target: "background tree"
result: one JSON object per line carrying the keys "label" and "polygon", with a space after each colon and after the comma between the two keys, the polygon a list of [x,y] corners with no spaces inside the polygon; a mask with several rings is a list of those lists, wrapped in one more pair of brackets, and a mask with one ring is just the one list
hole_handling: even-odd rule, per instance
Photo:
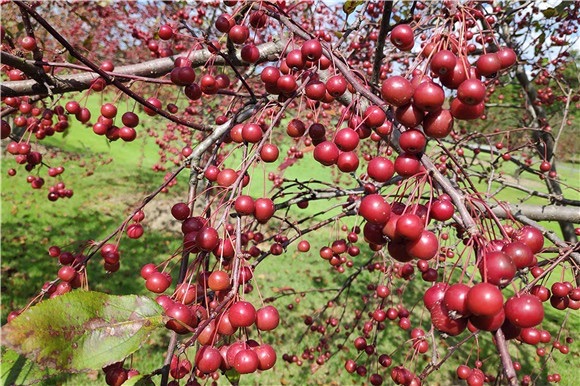
{"label": "background tree", "polygon": [[[580,220],[576,147],[571,139],[578,121],[578,5],[567,1],[555,6],[531,2],[300,2],[15,2],[2,3],[2,145],[5,156],[3,202],[12,204],[10,217],[3,210],[3,287],[2,326],[3,382],[21,384],[83,371],[110,384],[189,384],[250,381],[261,383],[362,380],[371,384],[418,385],[431,379],[447,382],[459,378],[469,385],[559,382],[566,368],[577,368],[577,357],[572,354],[580,304],[578,224]],[[25,181],[48,207],[22,210],[15,201],[31,194],[13,191]],[[55,215],[44,229],[29,217],[32,210]],[[36,275],[38,288],[18,285],[18,275]],[[137,166],[130,179],[125,177],[122,158]],[[99,180],[99,171],[111,167],[117,175]],[[49,276],[34,266],[48,263],[56,273]],[[59,263],[35,258],[41,248]],[[72,214],[65,209],[76,200],[82,203]],[[144,165],[165,176],[151,178]],[[105,141],[109,154],[95,151]],[[74,142],[86,147],[67,150]]]}

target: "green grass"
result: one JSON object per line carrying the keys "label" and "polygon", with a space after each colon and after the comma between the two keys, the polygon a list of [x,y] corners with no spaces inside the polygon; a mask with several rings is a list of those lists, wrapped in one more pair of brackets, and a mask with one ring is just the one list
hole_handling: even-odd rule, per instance
{"label": "green grass", "polygon": [[[28,300],[37,293],[43,282],[55,277],[59,265],[46,252],[49,246],[58,245],[73,252],[84,240],[99,240],[112,232],[135,206],[162,182],[164,176],[151,170],[158,157],[154,140],[142,134],[134,143],[108,143],[104,138],[95,136],[91,129],[74,124],[66,137],[58,135],[43,143],[51,150],[67,149],[46,162],[57,165],[62,162],[66,169],[63,181],[76,192],[72,199],[48,203],[45,190],[33,191],[25,181],[26,172],[20,166],[16,177],[7,177],[7,169],[15,166],[9,156],[2,163],[2,291],[1,319],[4,324],[9,311],[25,306]],[[255,375],[242,377],[242,384],[359,384],[365,379],[345,374],[344,360],[356,356],[352,342],[361,332],[355,329],[354,309],[362,310],[363,314],[376,307],[376,300],[366,303],[362,298],[369,294],[365,285],[384,281],[384,274],[362,270],[351,290],[345,292],[321,317],[322,322],[332,316],[339,319],[345,309],[344,319],[352,328],[346,331],[343,324],[326,350],[336,354],[322,367],[313,366],[306,360],[302,366],[286,364],[280,357],[285,353],[301,356],[305,346],[315,348],[319,343],[320,334],[307,334],[303,319],[306,315],[316,315],[355,270],[370,258],[372,252],[366,248],[354,259],[354,267],[342,274],[336,274],[318,255],[319,248],[344,235],[338,223],[306,236],[312,247],[309,253],[297,253],[294,244],[282,256],[271,256],[256,268],[254,283],[256,290],[247,297],[259,303],[260,296],[271,300],[281,312],[282,320],[279,329],[258,336],[250,329],[248,337],[274,344],[279,357],[275,369]],[[148,229],[148,223],[154,218],[146,218],[144,238],[136,241],[123,237],[121,244],[122,260],[120,272],[112,275],[105,274],[98,261],[91,261],[88,270],[91,289],[116,294],[147,293],[138,273],[141,266],[148,261],[160,262],[173,254],[181,242],[180,237],[162,229]],[[161,364],[168,333],[160,332],[150,338],[145,349],[133,356],[133,365],[146,374]],[[407,307],[412,307],[412,325],[430,328],[421,302],[422,282],[397,280],[393,287],[406,287],[402,299]],[[429,378],[428,384],[450,384],[455,379],[454,370],[459,363],[473,364],[475,352],[473,343],[467,343],[433,378]],[[385,330],[375,336],[378,351],[388,353],[408,347],[407,337],[394,322],[387,322]],[[562,374],[564,384],[573,384],[576,370],[580,364],[576,344],[572,343],[570,355],[553,354],[549,368]],[[287,169],[284,176],[288,179],[314,179],[331,182],[332,170],[304,160]],[[334,203],[345,202],[341,200],[322,200],[311,203],[307,210],[291,209],[287,215],[290,220],[321,212],[315,220],[324,220],[340,210],[327,211]],[[251,184],[245,191],[256,197],[268,194],[272,183],[267,181],[268,167],[260,165],[250,170]],[[511,344],[511,354],[522,363],[524,373],[540,367],[531,347]],[[184,201],[188,175],[183,175],[169,193],[161,196],[160,210],[167,209],[172,202]],[[480,357],[486,364],[486,369],[497,369],[497,357],[488,337],[480,338]],[[556,335],[566,313],[546,307],[546,328]],[[561,337],[570,336],[577,340],[580,322],[577,312],[569,312]],[[80,374],[54,383],[76,385],[93,383],[93,375]],[[577,171],[563,164],[560,171],[562,177],[578,189]],[[405,360],[408,366],[424,367],[431,358],[427,355]],[[438,341],[438,353],[443,356],[446,348],[465,336]],[[498,196],[502,199],[515,203],[523,194],[505,191]],[[86,165],[83,169],[74,162],[64,162],[69,157],[81,158]],[[369,374],[377,370],[375,357],[369,362]],[[396,294],[389,299],[395,305],[401,300]],[[356,359],[361,363],[368,362],[364,353]],[[380,370],[389,385],[389,371]],[[153,120],[144,120],[141,127],[155,124]],[[343,222],[350,227],[357,219],[351,218]],[[510,165],[503,168],[505,173],[514,173]],[[239,160],[232,159],[228,163],[234,168]],[[347,342],[345,348],[339,350],[337,344]],[[94,115],[96,102],[89,100]],[[263,226],[259,229],[266,233],[272,231]],[[398,362],[406,358],[397,353]],[[349,184],[354,187],[356,182],[349,178]],[[219,384],[228,384],[223,376]],[[313,154],[307,153],[304,158],[310,159]],[[46,176],[47,186],[53,182]],[[282,144],[281,154],[287,149]]]}

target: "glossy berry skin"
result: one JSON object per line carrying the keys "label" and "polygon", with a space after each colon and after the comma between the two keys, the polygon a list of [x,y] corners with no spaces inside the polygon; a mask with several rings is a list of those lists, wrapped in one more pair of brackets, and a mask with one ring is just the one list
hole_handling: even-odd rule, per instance
{"label": "glossy berry skin", "polygon": [[263,132],[261,128],[258,124],[254,123],[248,123],[243,126],[242,131],[242,137],[245,142],[252,143],[256,143],[260,142],[263,136]]}
{"label": "glossy berry skin", "polygon": [[339,130],[336,134],[334,141],[339,150],[347,152],[350,151],[355,150],[359,143],[359,136],[356,131],[350,128],[346,128]]}
{"label": "glossy berry skin", "polygon": [[264,144],[264,145],[260,151],[260,157],[264,162],[269,163],[275,162],[278,159],[279,155],[279,151],[278,147],[274,144]]}
{"label": "glossy berry skin", "polygon": [[449,317],[449,312],[440,300],[434,304],[430,310],[430,314],[432,323],[435,328],[439,331],[443,332],[451,336],[456,336],[460,334],[464,331],[467,326],[467,319],[463,318],[456,319]]}
{"label": "glossy berry skin", "polygon": [[517,297],[517,295],[507,300],[505,306],[505,310],[506,318],[514,325],[521,328],[526,328],[533,327],[541,323],[544,317],[544,311],[542,303],[536,296],[528,294],[523,294]]}
{"label": "glossy berry skin", "polygon": [[374,128],[383,125],[386,119],[386,114],[381,108],[377,106],[371,105],[365,111],[363,115],[365,125],[370,128]]}
{"label": "glossy berry skin", "polygon": [[305,88],[305,93],[308,98],[318,101],[320,101],[324,99],[326,95],[326,84],[318,80],[312,80],[308,82]]}
{"label": "glossy berry skin", "polygon": [[164,40],[168,40],[172,38],[173,36],[173,30],[171,26],[166,24],[167,25],[162,25],[159,29],[158,34],[160,39]]}
{"label": "glossy berry skin", "polygon": [[392,178],[394,174],[394,165],[392,161],[388,159],[383,157],[377,156],[372,159],[368,164],[367,168],[367,172],[368,176],[378,182],[385,182]]}
{"label": "glossy berry skin", "polygon": [[470,314],[469,310],[468,310],[466,301],[467,297],[470,287],[461,283],[457,283],[450,286],[445,293],[443,300],[444,305],[448,310],[457,312],[460,316],[469,316]]}
{"label": "glossy berry skin", "polygon": [[421,169],[421,165],[419,160],[416,155],[407,153],[400,153],[395,160],[394,167],[395,171],[402,177],[410,177],[416,175]]}
{"label": "glossy berry skin", "polygon": [[234,369],[240,374],[247,374],[255,372],[258,368],[259,364],[259,360],[258,356],[254,350],[249,348],[247,349],[243,349],[238,352],[234,358],[233,365]]}
{"label": "glossy berry skin", "polygon": [[301,53],[304,58],[309,61],[317,61],[322,55],[322,46],[320,42],[316,39],[312,39],[304,42],[301,48]]}
{"label": "glossy berry skin", "polygon": [[505,245],[502,249],[502,251],[509,256],[512,260],[517,269],[521,269],[530,266],[534,260],[534,255],[530,247],[523,243],[518,241],[514,241]]}
{"label": "glossy berry skin", "polygon": [[201,346],[196,355],[195,363],[197,368],[204,374],[208,374],[218,370],[222,362],[222,357],[218,349],[211,346]]}
{"label": "glossy berry skin", "polygon": [[175,303],[167,308],[166,315],[171,319],[166,322],[166,327],[180,334],[185,334],[189,332],[189,328],[187,327],[193,328],[197,323],[197,319],[193,314],[190,308],[180,303]]}
{"label": "glossy berry skin", "polygon": [[196,245],[203,251],[211,251],[216,248],[219,244],[219,237],[217,232],[214,228],[210,227],[203,227],[197,234],[195,241]]}
{"label": "glossy berry skin", "polygon": [[238,44],[242,44],[248,39],[249,35],[249,30],[246,26],[240,25],[233,25],[235,26],[231,27],[228,33],[229,38],[231,39],[233,43]]}
{"label": "glossy berry skin", "polygon": [[398,24],[391,32],[390,39],[391,43],[401,50],[404,51],[409,51],[413,48],[414,44],[414,33],[411,27],[407,24]]}
{"label": "glossy berry skin", "polygon": [[497,286],[485,282],[474,285],[467,294],[466,302],[468,311],[474,315],[487,316],[496,314],[503,308],[503,297],[501,292]]}
{"label": "glossy berry skin", "polygon": [[412,102],[407,104],[396,108],[395,113],[396,120],[403,125],[409,128],[414,128],[421,124],[425,116],[425,112],[414,104]]}
{"label": "glossy berry skin", "polygon": [[424,118],[422,124],[425,135],[426,135],[432,138],[443,138],[450,134],[453,128],[454,119],[449,110],[445,109],[438,110],[440,111],[428,113]]}
{"label": "glossy berry skin", "polygon": [[180,221],[182,221],[188,218],[191,212],[189,206],[185,203],[178,203],[172,206],[171,210],[172,216],[176,219]]}
{"label": "glossy berry skin", "polygon": [[476,79],[467,79],[459,85],[457,92],[457,96],[460,101],[465,104],[473,106],[483,102],[486,94],[486,88],[480,80]]}
{"label": "glossy berry skin", "polygon": [[248,63],[255,63],[259,60],[260,56],[260,54],[259,50],[255,45],[250,43],[243,46],[240,53],[242,60]]}
{"label": "glossy berry skin", "polygon": [[424,223],[418,215],[411,213],[405,213],[398,218],[396,225],[395,236],[410,240],[418,240],[421,236],[423,232],[424,227]]}
{"label": "glossy berry skin", "polygon": [[156,293],[162,293],[170,286],[171,282],[166,275],[160,272],[152,272],[146,280],[146,286],[149,291]]}
{"label": "glossy berry skin", "polygon": [[473,120],[478,118],[482,116],[484,112],[485,106],[483,102],[476,105],[468,105],[462,102],[458,98],[454,98],[451,104],[450,112],[454,118],[462,120]]}
{"label": "glossy berry skin", "polygon": [[498,72],[501,68],[501,63],[500,59],[496,53],[489,53],[480,56],[476,63],[477,71],[482,75],[486,76],[490,76]]}
{"label": "glossy berry skin", "polygon": [[501,48],[496,54],[498,57],[500,61],[501,67],[501,69],[505,69],[510,67],[514,65],[517,61],[517,57],[513,49],[506,47]]}
{"label": "glossy berry skin", "polygon": [[254,209],[255,207],[253,198],[249,196],[245,195],[241,195],[236,198],[234,205],[234,208],[238,214],[243,215],[250,215],[254,213]]}
{"label": "glossy berry skin", "polygon": [[431,310],[435,305],[437,303],[442,301],[444,297],[445,293],[449,287],[449,285],[445,283],[440,282],[433,285],[433,286],[426,290],[423,296],[423,302],[427,310]]}
{"label": "glossy berry skin", "polygon": [[417,154],[423,152],[425,148],[426,144],[426,140],[425,135],[420,131],[415,129],[411,129],[402,133],[399,139],[399,144],[402,150],[407,153],[412,154]]}
{"label": "glossy berry skin", "polygon": [[280,71],[277,67],[271,66],[266,66],[262,71],[261,76],[260,74],[261,80],[265,83],[269,83],[276,84],[277,80],[281,76]]}
{"label": "glossy berry skin", "polygon": [[517,268],[509,256],[502,252],[498,251],[493,251],[485,254],[479,265],[479,270],[482,278],[486,278],[487,282],[502,287],[510,283],[516,274]]}
{"label": "glossy berry skin", "polygon": [[262,331],[269,331],[273,330],[278,326],[280,318],[278,311],[274,306],[268,305],[258,310],[256,314],[256,319],[255,323],[258,329]]}
{"label": "glossy berry skin", "polygon": [[337,160],[337,165],[339,170],[345,173],[351,173],[356,171],[359,165],[359,160],[355,152],[350,151],[348,152],[342,152],[339,156]]}
{"label": "glossy berry skin", "polygon": [[327,166],[333,165],[337,162],[339,155],[339,150],[337,146],[334,142],[327,141],[323,141],[316,146],[313,153],[314,159],[321,163],[322,165]]}
{"label": "glossy berry skin", "polygon": [[384,81],[381,88],[382,98],[388,103],[392,105],[397,107],[402,106],[410,102],[413,95],[413,88],[410,82],[406,79],[400,76],[391,76]]}
{"label": "glossy berry skin", "polygon": [[537,229],[531,226],[526,225],[519,230],[516,235],[515,239],[529,246],[533,253],[538,253],[542,250],[544,243],[544,237],[542,233]]}
{"label": "glossy berry skin", "polygon": [[248,327],[252,325],[256,320],[256,311],[254,307],[251,303],[244,301],[238,301],[232,305],[228,312],[230,321],[234,328],[241,327]]}
{"label": "glossy berry skin", "polygon": [[252,349],[257,353],[258,359],[259,360],[258,369],[263,371],[271,368],[275,365],[277,357],[275,350],[271,346],[267,344],[263,344]]}
{"label": "glossy berry skin", "polygon": [[21,43],[22,48],[28,51],[32,51],[36,49],[37,48],[37,44],[35,39],[33,37],[29,36],[24,36],[26,37],[22,38]]}
{"label": "glossy berry skin", "polygon": [[417,258],[423,260],[429,260],[435,257],[439,249],[439,244],[437,236],[433,232],[429,231],[423,231],[419,237],[415,240],[407,243],[406,248],[407,253],[414,258]]}
{"label": "glossy berry skin", "polygon": [[450,200],[436,200],[431,204],[430,213],[430,217],[438,221],[446,221],[452,218],[454,211],[454,206]]}
{"label": "glossy berry skin", "polygon": [[372,194],[364,197],[361,201],[359,209],[359,214],[369,222],[376,224],[386,223],[389,218],[391,210],[390,206],[380,194]]}
{"label": "glossy berry skin", "polygon": [[432,71],[439,75],[445,75],[451,72],[454,68],[457,62],[457,58],[455,54],[448,50],[441,50],[433,55],[430,66]]}
{"label": "glossy berry skin", "polygon": [[441,86],[431,82],[423,82],[418,85],[415,90],[413,96],[413,101],[414,105],[424,111],[428,112],[432,112],[437,111],[441,109],[445,98],[445,94]]}
{"label": "glossy berry skin", "polygon": [[480,330],[485,331],[495,331],[499,329],[503,324],[505,320],[505,313],[503,309],[500,309],[498,312],[490,315],[473,315],[469,317],[469,321],[472,326]]}
{"label": "glossy berry skin", "polygon": [[335,75],[331,77],[326,81],[326,89],[331,96],[335,98],[339,97],[345,93],[347,88],[347,82],[345,78],[341,75]]}
{"label": "glossy berry skin", "polygon": [[274,215],[275,209],[274,203],[271,199],[267,198],[257,198],[254,203],[254,217],[261,223],[265,223]]}

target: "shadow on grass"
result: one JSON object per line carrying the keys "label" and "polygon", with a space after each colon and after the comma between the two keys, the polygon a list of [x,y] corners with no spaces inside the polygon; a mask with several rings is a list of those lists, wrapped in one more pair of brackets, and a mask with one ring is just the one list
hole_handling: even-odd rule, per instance
{"label": "shadow on grass", "polygon": [[[85,241],[94,239],[96,235],[106,234],[116,229],[120,222],[113,218],[90,211],[83,211],[72,216],[56,218],[51,231],[45,233],[24,235],[21,231],[23,223],[9,220],[4,222],[2,232],[2,324],[5,323],[7,314],[10,310],[23,308],[27,301],[39,292],[44,282],[55,278],[60,267],[57,259],[49,257],[47,249],[51,239],[65,240],[70,239],[78,241],[77,246],[81,246]],[[108,274],[104,271],[102,258],[98,252],[87,264],[90,289],[115,294],[146,293],[144,282],[140,276],[140,270],[143,265],[154,260],[160,256],[169,256],[175,247],[175,237],[158,231],[146,231],[140,240],[127,239],[126,235],[122,238],[119,249],[121,253],[121,269],[113,274]],[[60,245],[62,251],[78,252],[74,245],[66,247]]]}

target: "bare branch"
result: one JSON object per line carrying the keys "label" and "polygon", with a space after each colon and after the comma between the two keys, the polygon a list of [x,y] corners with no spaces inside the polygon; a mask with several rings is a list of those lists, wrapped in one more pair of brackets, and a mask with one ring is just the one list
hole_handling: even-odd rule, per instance
{"label": "bare branch", "polygon": [[[191,52],[189,55],[178,55],[115,68],[114,75],[119,82],[126,82],[131,79],[118,76],[124,74],[137,76],[145,78],[159,78],[169,73],[174,67],[175,60],[179,57],[187,57],[192,63],[192,67],[202,67],[209,59],[213,58],[216,65],[225,64],[225,60],[206,49]],[[89,89],[92,82],[100,76],[94,72],[85,72],[83,73],[60,76],[49,76],[54,85],[51,89],[52,93],[58,94]],[[48,93],[45,87],[34,80],[0,82],[0,89],[3,96],[43,95]],[[268,61],[281,52],[286,43],[282,41],[263,43],[258,46],[260,54],[260,62]],[[2,52],[2,62],[9,65],[20,69],[28,75],[34,65],[28,61],[23,61],[6,53]],[[241,59],[239,51],[235,54]]]}
{"label": "bare branch", "polygon": [[569,207],[549,205],[538,205],[516,204],[503,203],[491,207],[494,214],[500,218],[510,218],[518,215],[522,215],[534,221],[564,221],[574,223],[580,223],[580,208],[576,207]]}

